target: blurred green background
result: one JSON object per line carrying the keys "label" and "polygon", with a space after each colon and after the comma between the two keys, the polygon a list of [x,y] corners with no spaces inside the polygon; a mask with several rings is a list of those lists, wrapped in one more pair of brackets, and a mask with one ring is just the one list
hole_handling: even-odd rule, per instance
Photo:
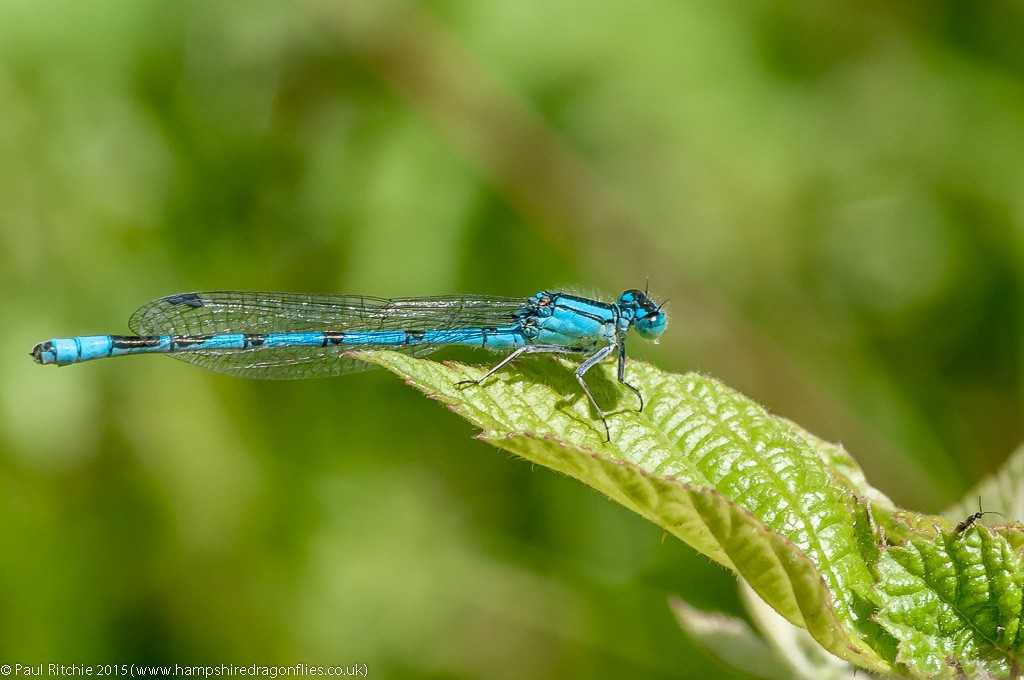
{"label": "blurred green background", "polygon": [[0,620],[0,662],[367,664],[373,678],[728,678],[681,634],[665,601],[673,593],[703,608],[740,612],[731,575],[590,489],[472,440],[473,428],[383,372],[300,383],[265,383],[218,376],[165,358],[134,358],[57,370],[30,362],[32,344],[57,336],[124,331],[134,308],[164,294],[201,289],[258,289],[408,295],[472,292],[519,295],[564,285],[611,295],[646,284],[669,305],[670,327],[658,348],[633,341],[629,351],[671,371],[707,371],[823,437],[844,442],[877,486],[902,505],[933,512],[959,497],[1024,439],[1020,318],[1024,273],[1024,14],[1018,2],[805,3],[585,2],[577,0],[339,0],[216,2],[6,0],[0,3]]}

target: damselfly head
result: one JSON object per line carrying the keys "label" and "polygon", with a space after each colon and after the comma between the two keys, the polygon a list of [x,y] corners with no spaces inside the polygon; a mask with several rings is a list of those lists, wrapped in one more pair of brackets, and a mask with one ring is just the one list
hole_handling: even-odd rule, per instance
{"label": "damselfly head", "polygon": [[634,289],[623,292],[618,301],[619,306],[624,310],[632,313],[632,321],[639,335],[645,339],[654,341],[665,331],[667,324],[667,317],[661,310],[660,306],[649,297],[647,292]]}

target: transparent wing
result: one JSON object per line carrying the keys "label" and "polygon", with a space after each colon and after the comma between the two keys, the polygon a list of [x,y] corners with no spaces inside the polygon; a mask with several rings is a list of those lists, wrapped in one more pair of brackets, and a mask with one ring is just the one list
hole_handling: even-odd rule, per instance
{"label": "transparent wing", "polygon": [[[177,294],[158,299],[137,310],[129,320],[129,326],[137,335],[169,335],[188,336],[224,333],[287,333],[345,331],[410,331],[474,329],[482,327],[507,326],[515,322],[515,315],[527,303],[527,299],[491,296],[447,296],[386,299],[368,296],[306,294],[271,292],[224,291]],[[373,366],[347,357],[345,352],[372,347],[348,344],[323,347],[254,347],[245,349],[178,352],[169,356],[218,372],[253,378],[272,379],[299,379],[331,376],[368,370]],[[438,345],[388,345],[392,349],[420,356],[436,350]]]}

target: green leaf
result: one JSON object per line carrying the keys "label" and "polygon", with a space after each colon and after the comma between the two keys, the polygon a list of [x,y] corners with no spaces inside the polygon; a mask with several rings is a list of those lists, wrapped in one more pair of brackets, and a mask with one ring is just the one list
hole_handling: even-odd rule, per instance
{"label": "green leaf", "polygon": [[[681,624],[691,638],[722,663],[748,675],[775,680],[855,680],[858,676],[855,668],[823,650],[803,629],[793,626],[772,609],[741,579],[738,584],[745,607],[758,632],[756,632],[743,620],[716,612],[701,611],[676,598],[670,598],[670,604]],[[866,677],[862,671],[858,677]]]}
{"label": "green leaf", "polygon": [[788,621],[807,630],[824,649],[856,666],[878,672],[904,671],[924,677],[970,667],[1010,678],[1021,646],[1017,639],[1021,576],[1020,563],[1006,538],[976,527],[957,535],[947,520],[900,510],[868,483],[854,459],[840,446],[824,442],[715,380],[698,374],[673,375],[636,361],[627,365],[627,380],[641,391],[647,405],[638,413],[635,396],[617,384],[612,364],[599,365],[586,376],[597,400],[609,410],[610,441],[565,361],[522,361],[494,375],[481,385],[458,385],[483,376],[481,367],[428,361],[393,352],[365,352],[356,356],[387,368],[482,429],[480,439],[586,483],[659,526],[746,580],[757,594]]}
{"label": "green leaf", "polygon": [[672,598],[670,603],[680,622],[689,635],[712,655],[726,665],[749,675],[776,680],[791,680],[795,677],[802,677],[759,636],[741,619],[719,613],[700,610],[677,598]]}
{"label": "green leaf", "polygon": [[897,660],[919,676],[965,673],[967,677],[1019,677],[1016,659],[1020,651],[1019,635],[1022,610],[1022,584],[1020,558],[1004,538],[979,525],[962,534],[937,533],[933,538],[912,539],[886,549],[877,566],[879,581],[875,590],[880,608],[875,617],[889,633],[902,641]]}

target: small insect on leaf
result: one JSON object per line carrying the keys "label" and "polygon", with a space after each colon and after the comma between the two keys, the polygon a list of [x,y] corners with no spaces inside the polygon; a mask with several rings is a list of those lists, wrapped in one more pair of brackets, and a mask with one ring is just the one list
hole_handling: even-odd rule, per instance
{"label": "small insect on leaf", "polygon": [[995,511],[982,511],[981,502],[981,498],[979,495],[978,499],[979,511],[970,515],[962,521],[958,523],[954,530],[954,534],[958,535],[962,534],[975,524],[979,519],[988,514],[996,514],[1005,519],[1005,517],[1002,513]]}

